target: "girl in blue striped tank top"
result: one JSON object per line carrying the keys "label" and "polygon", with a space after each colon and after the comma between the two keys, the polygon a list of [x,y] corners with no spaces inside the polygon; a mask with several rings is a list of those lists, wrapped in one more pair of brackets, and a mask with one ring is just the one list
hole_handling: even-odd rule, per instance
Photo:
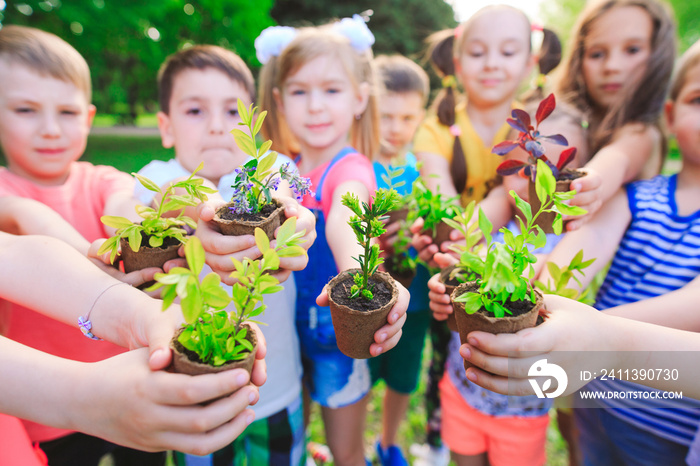
{"label": "girl in blue striped tank top", "polygon": [[[671,88],[671,100],[666,106],[667,125],[677,139],[683,162],[682,168],[678,174],[634,182],[611,199],[591,221],[579,230],[568,234],[550,255],[550,260],[560,265],[566,264],[580,248],[584,249],[584,258],[596,257],[596,261],[587,274],[589,280],[612,259],[610,269],[596,299],[596,308],[609,314],[645,322],[692,331],[700,330],[700,315],[697,311],[697,303],[680,298],[689,285],[700,275],[700,41],[685,53]],[[685,397],[681,399],[667,399],[662,393],[624,380],[593,380],[585,387],[586,391],[605,395],[594,402],[581,400],[579,407],[575,412],[585,464],[605,465],[630,464],[686,464],[686,456],[700,425],[700,401]],[[540,280],[546,282],[548,278],[546,267]]]}

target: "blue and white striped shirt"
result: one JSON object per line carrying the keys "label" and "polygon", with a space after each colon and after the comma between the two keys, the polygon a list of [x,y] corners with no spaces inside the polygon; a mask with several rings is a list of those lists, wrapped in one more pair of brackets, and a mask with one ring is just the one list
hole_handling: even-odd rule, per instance
{"label": "blue and white striped shirt", "polygon": [[[688,216],[678,216],[675,198],[677,176],[658,176],[628,185],[627,192],[632,219],[616,253],[606,279],[599,292],[595,306],[599,310],[655,297],[681,288],[700,274],[700,210]],[[684,397],[683,399],[603,399],[596,401],[601,405],[610,409],[612,414],[640,428],[659,436],[684,445],[690,445],[697,431],[700,420],[700,401]],[[596,380],[587,385],[586,390],[607,391],[658,391],[653,389],[628,382],[616,380]]]}

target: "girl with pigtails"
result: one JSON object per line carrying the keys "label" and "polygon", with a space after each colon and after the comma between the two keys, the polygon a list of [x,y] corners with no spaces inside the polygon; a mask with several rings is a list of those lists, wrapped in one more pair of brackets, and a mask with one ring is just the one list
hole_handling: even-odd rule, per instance
{"label": "girl with pigtails", "polygon": [[[459,194],[464,205],[473,200],[478,202],[496,225],[505,225],[512,216],[510,205],[502,209],[489,209],[489,203],[498,208],[505,197],[504,187],[499,186],[491,190],[496,183],[496,168],[503,160],[491,152],[494,145],[508,138],[511,129],[506,122],[513,109],[519,107],[515,99],[521,83],[530,74],[536,57],[531,51],[531,24],[520,10],[506,6],[496,6],[482,9],[455,30],[434,35],[430,54],[433,64],[443,79],[443,90],[434,105],[434,112],[419,129],[414,142],[417,157],[424,162],[422,173],[430,187],[450,196]],[[459,336],[451,333],[436,319],[431,327],[434,354],[430,372],[432,378],[427,391],[434,406],[440,406],[429,421],[429,443],[436,447],[436,429],[457,465],[504,464],[540,465],[545,463],[545,444],[551,401],[530,397],[508,397],[484,390],[467,380],[459,350]],[[441,267],[452,265],[453,259],[448,254],[441,254],[428,237],[416,235],[414,241],[423,258]],[[437,319],[438,311],[433,302],[436,295],[446,296],[443,285],[441,290],[431,289],[431,307]],[[463,87],[467,96],[461,100],[456,92],[457,80]],[[413,227],[415,234],[421,230],[420,220]]]}
{"label": "girl with pigtails", "polygon": [[[294,274],[298,289],[296,308],[296,322],[300,340],[306,390],[312,400],[320,404],[328,443],[336,465],[365,465],[367,461],[364,456],[363,437],[366,409],[371,380],[366,360],[356,360],[343,355],[337,347],[325,287],[329,279],[340,271],[356,266],[353,258],[363,253],[348,222],[352,212],[341,203],[341,195],[352,191],[363,202],[369,202],[376,188],[372,164],[363,154],[376,154],[379,142],[375,86],[371,63],[374,38],[361,17],[356,15],[333,24],[290,31],[267,30],[255,41],[265,63],[260,81],[260,99],[263,109],[275,114],[265,129],[267,135],[276,138],[277,149],[291,153],[298,153],[295,160],[303,176],[310,177],[315,194],[305,196],[301,203],[316,214],[317,239],[308,251],[309,263],[305,270]],[[389,314],[387,324],[375,333],[375,341],[369,349],[374,357],[393,347],[400,337],[408,301],[408,293],[399,283],[400,298]]]}

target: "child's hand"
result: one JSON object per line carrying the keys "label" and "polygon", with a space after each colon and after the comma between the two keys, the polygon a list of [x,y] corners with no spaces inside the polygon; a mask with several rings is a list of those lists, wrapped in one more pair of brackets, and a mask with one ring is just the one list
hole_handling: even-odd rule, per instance
{"label": "child's hand", "polygon": [[[466,373],[468,379],[484,388],[501,394],[520,395],[534,394],[534,390],[528,380],[528,372],[533,363],[546,357],[548,363],[554,363],[560,366],[569,374],[577,374],[582,370],[588,370],[594,373],[602,367],[616,367],[612,361],[602,361],[601,358],[610,357],[616,353],[611,346],[615,337],[608,339],[602,334],[611,322],[606,322],[606,317],[591,307],[578,302],[554,295],[544,295],[547,316],[544,323],[536,327],[522,330],[514,334],[491,334],[484,332],[471,332],[468,337],[468,343],[461,346],[460,351],[462,357],[478,367],[470,367]],[[585,384],[577,377],[569,377],[567,389],[564,394],[572,393]]]}
{"label": "child's hand", "polygon": [[[123,282],[131,285],[137,287],[153,280],[156,273],[163,273],[162,269],[154,267],[139,270],[128,273],[121,272],[116,266],[111,264],[109,258],[109,252],[98,256],[97,252],[106,239],[96,239],[90,246],[88,252],[88,257],[96,266],[109,275]],[[170,267],[179,266],[183,266],[184,261],[179,259],[175,259],[165,264]],[[159,296],[160,292],[147,293],[155,297]],[[119,253],[115,260],[115,264],[119,264]]]}
{"label": "child's hand", "polygon": [[[254,414],[248,407],[259,399],[258,387],[248,384],[249,376],[244,370],[238,369],[193,377],[148,369],[148,350],[142,349],[129,352],[92,364],[79,364],[77,382],[73,387],[69,400],[77,405],[66,410],[75,414],[75,420],[68,420],[88,433],[128,447],[149,451],[175,450],[197,455],[208,454],[230,444],[254,419]],[[225,397],[206,405],[201,404],[221,396]],[[98,405],[102,408],[94,409]]]}
{"label": "child's hand", "polygon": [[422,218],[418,218],[409,229],[413,235],[412,241],[411,243],[418,253],[418,257],[426,263],[427,263],[429,267],[437,267],[436,263],[433,260],[433,256],[440,251],[439,250],[437,245],[433,244],[431,236],[421,234],[424,222]]}
{"label": "child's hand", "polygon": [[[380,328],[374,335],[375,343],[370,344],[370,355],[377,356],[388,351],[396,346],[402,334],[402,328],[406,319],[406,313],[410,299],[410,295],[407,289],[399,283],[395,282],[399,292],[398,298],[396,303],[387,316],[387,324]],[[316,300],[317,305],[325,307],[330,305],[327,291],[329,286],[325,286],[321,293]]]}
{"label": "child's hand", "polygon": [[453,309],[450,297],[446,292],[445,285],[439,281],[440,274],[433,275],[428,282],[429,296],[430,301],[429,306],[433,314],[433,318],[439,321],[444,321],[448,319],[449,314],[453,313]]}
{"label": "child's hand", "polygon": [[418,257],[431,267],[440,267],[433,257],[438,253],[455,254],[448,248],[455,242],[464,239],[463,235],[457,230],[453,229],[450,233],[450,241],[444,241],[439,248],[433,242],[431,237],[422,233],[424,222],[422,218],[418,218],[410,228],[410,231],[414,234],[411,243],[418,253]]}
{"label": "child's hand", "polygon": [[586,172],[586,175],[573,181],[570,188],[578,193],[571,199],[570,204],[582,207],[588,212],[582,216],[570,217],[564,217],[564,221],[569,220],[566,224],[566,231],[572,231],[578,229],[594,215],[599,210],[602,205],[602,177],[595,170],[585,168],[581,170]]}
{"label": "child's hand", "polygon": [[200,238],[206,254],[206,263],[221,277],[222,281],[228,285],[232,285],[237,281],[229,276],[235,269],[231,256],[242,262],[245,257],[255,260],[261,256],[260,252],[255,245],[254,235],[232,236],[223,235],[212,221],[218,208],[226,202],[222,200],[212,200],[199,204],[197,212],[199,220],[195,235]]}

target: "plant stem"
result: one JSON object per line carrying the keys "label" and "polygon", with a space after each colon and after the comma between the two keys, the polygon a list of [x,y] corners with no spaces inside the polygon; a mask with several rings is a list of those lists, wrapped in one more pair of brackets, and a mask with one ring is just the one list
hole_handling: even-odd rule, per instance
{"label": "plant stem", "polygon": [[368,289],[368,281],[369,277],[368,264],[371,246],[371,237],[370,239],[369,234],[371,227],[371,220],[365,217],[366,223],[365,235],[366,241],[364,245],[364,263],[362,264],[363,282],[363,289]]}

